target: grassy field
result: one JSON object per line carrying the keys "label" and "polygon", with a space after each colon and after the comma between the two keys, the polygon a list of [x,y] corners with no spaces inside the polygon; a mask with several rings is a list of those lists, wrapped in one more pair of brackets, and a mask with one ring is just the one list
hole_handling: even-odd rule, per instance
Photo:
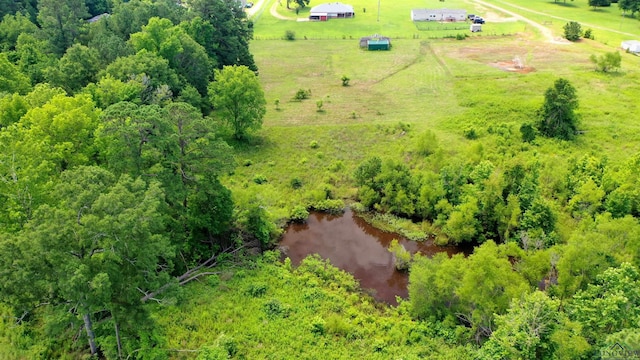
{"label": "grassy field", "polygon": [[[399,3],[380,2],[380,11],[378,15],[378,2],[374,0],[356,0],[348,2],[354,9],[356,16],[352,19],[331,20],[326,22],[311,22],[305,21],[308,17],[310,8],[321,3],[311,1],[310,6],[299,10],[297,15],[293,5],[290,5],[291,9],[286,9],[286,0],[266,0],[263,9],[254,16],[256,39],[282,39],[287,30],[293,31],[298,39],[358,39],[363,36],[375,34],[381,34],[395,38],[418,39],[441,38],[445,36],[454,36],[459,33],[469,34],[469,23],[443,24],[435,23],[419,23],[417,27],[410,19],[411,9],[416,9],[433,7],[437,8],[444,7],[438,2],[426,2],[419,0],[410,0]],[[473,36],[492,36],[506,34],[512,34],[523,30],[524,24],[510,21],[504,22],[488,22],[481,33],[477,33]],[[451,0],[446,3],[446,8],[458,8],[465,9],[469,13],[477,13],[481,8],[468,1],[460,0]],[[291,20],[284,20],[273,17],[269,11],[273,8],[279,16],[288,17]]]}
{"label": "grassy field", "polygon": [[570,1],[566,2],[517,0],[492,0],[491,3],[520,14],[534,21],[545,24],[557,34],[562,34],[564,25],[569,21],[576,21],[582,24],[583,29],[592,28],[596,40],[618,47],[622,40],[640,39],[640,21],[636,18],[624,17],[617,4],[613,4],[609,7],[595,8],[588,6],[587,0]]}
{"label": "grassy field", "polygon": [[[478,37],[461,41],[453,39],[428,40],[420,39],[393,40],[393,50],[388,52],[369,52],[360,50],[355,40],[257,40],[252,43],[252,51],[258,65],[268,104],[263,130],[258,133],[252,144],[235,144],[239,167],[226,181],[240,205],[258,199],[267,206],[276,219],[285,219],[294,205],[312,203],[323,198],[327,191],[335,198],[353,199],[356,191],[351,180],[352,171],[362,160],[372,156],[403,158],[414,166],[422,166],[414,154],[416,138],[428,128],[437,135],[441,148],[442,164],[455,157],[471,162],[502,157],[507,153],[524,153],[540,159],[549,174],[557,173],[570,157],[591,153],[606,156],[615,163],[638,151],[637,134],[640,126],[631,115],[638,112],[637,98],[640,93],[640,65],[637,57],[623,53],[622,71],[611,74],[596,73],[588,57],[614,49],[599,42],[587,40],[574,44],[551,44],[538,41],[530,32],[503,37]],[[569,79],[578,90],[583,133],[576,142],[564,143],[541,138],[535,147],[522,143],[518,130],[521,124],[532,121],[543,99],[544,92],[559,76]],[[526,73],[507,71],[505,65],[518,56],[527,67]],[[292,100],[298,89],[311,90],[311,98],[301,101]],[[477,140],[467,140],[462,132],[472,126],[480,136]],[[301,181],[304,186],[294,191],[290,185],[293,178]],[[345,74],[351,79],[349,86],[343,87],[340,79]],[[498,128],[510,133],[506,139],[495,134]],[[253,179],[265,177],[268,181],[258,185]],[[320,99],[324,104],[318,112],[317,103]]]}

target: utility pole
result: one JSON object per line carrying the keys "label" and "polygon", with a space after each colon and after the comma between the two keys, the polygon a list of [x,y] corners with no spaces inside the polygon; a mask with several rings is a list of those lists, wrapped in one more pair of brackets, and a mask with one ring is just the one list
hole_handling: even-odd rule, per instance
{"label": "utility pole", "polygon": [[380,18],[380,0],[378,0],[378,9],[377,22],[379,22]]}

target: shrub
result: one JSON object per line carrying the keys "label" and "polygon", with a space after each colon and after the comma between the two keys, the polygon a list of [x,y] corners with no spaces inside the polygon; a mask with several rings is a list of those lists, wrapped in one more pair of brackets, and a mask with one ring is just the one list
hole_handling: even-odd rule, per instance
{"label": "shrub", "polygon": [[263,175],[262,174],[258,174],[254,176],[253,181],[254,182],[259,185],[264,183],[268,182],[267,178]]}
{"label": "shrub", "polygon": [[463,130],[464,137],[470,140],[476,139],[478,138],[478,134],[474,127],[472,127],[470,126]]}
{"label": "shrub", "polygon": [[564,35],[567,40],[571,41],[575,41],[579,40],[582,35],[582,31],[581,26],[578,22],[572,21],[564,25],[563,30],[564,28]]}
{"label": "shrub", "polygon": [[312,319],[311,324],[311,332],[316,335],[324,335],[326,330],[325,329],[325,322],[321,317],[317,316]]}
{"label": "shrub", "polygon": [[342,83],[342,86],[347,87],[345,86],[349,86],[349,84],[350,78],[345,75],[343,75],[341,79]]}
{"label": "shrub", "polygon": [[285,33],[285,40],[291,41],[295,40],[295,32],[291,30],[287,30]]}
{"label": "shrub", "polygon": [[520,131],[522,136],[522,140],[525,142],[532,142],[535,138],[536,134],[535,133],[535,128],[530,124],[524,124],[520,127]]}
{"label": "shrub", "polygon": [[247,167],[251,166],[253,164],[252,160],[248,159],[246,159],[243,161],[243,165]]}
{"label": "shrub", "polygon": [[606,53],[601,56],[597,56],[593,54],[590,56],[590,60],[596,65],[596,71],[607,72],[620,69],[621,63],[621,57],[620,53],[616,51],[617,52],[612,52]]}
{"label": "shrub", "polygon": [[307,99],[311,96],[311,91],[310,89],[304,90],[306,89],[299,89],[296,93],[294,97],[294,99],[299,101]]}
{"label": "shrub", "polygon": [[319,146],[318,142],[316,140],[312,140],[309,145],[312,149],[317,149]]}
{"label": "shrub", "polygon": [[301,180],[299,178],[295,177],[290,180],[290,185],[293,189],[297,189],[301,188],[303,184]]}
{"label": "shrub", "polygon": [[462,33],[458,33],[457,35],[456,33],[456,37],[455,35],[456,40],[465,40],[467,37],[467,35]]}
{"label": "shrub", "polygon": [[274,100],[275,110],[280,110],[280,106],[279,108],[280,103],[280,99],[276,99]]}
{"label": "shrub", "polygon": [[328,168],[329,171],[334,172],[339,172],[345,169],[345,165],[343,161],[339,160],[333,162]]}
{"label": "shrub", "polygon": [[292,210],[290,216],[290,220],[294,222],[298,222],[301,223],[306,221],[309,216],[309,213],[304,205],[296,205]]}
{"label": "shrub", "polygon": [[388,249],[393,255],[396,269],[400,271],[405,271],[409,269],[411,260],[411,255],[409,251],[405,249],[403,245],[399,243],[397,239],[393,239]]}
{"label": "shrub", "polygon": [[422,155],[427,156],[432,154],[436,151],[438,147],[438,143],[436,135],[431,131],[427,130],[418,137],[417,144],[417,152]]}
{"label": "shrub", "polygon": [[334,200],[326,199],[327,200],[322,200],[315,203],[313,207],[316,211],[324,212],[332,214],[341,214],[344,210],[344,202],[339,199]]}
{"label": "shrub", "polygon": [[265,303],[263,309],[265,313],[268,318],[272,319],[280,317],[284,318],[288,317],[289,313],[289,308],[286,306],[281,304],[279,300],[275,299],[272,299]]}
{"label": "shrub", "polygon": [[261,297],[265,295],[267,291],[267,285],[263,284],[252,284],[246,289],[245,294],[252,297]]}
{"label": "shrub", "polygon": [[584,38],[594,40],[595,38],[593,34],[593,33],[592,29],[588,28],[584,33]]}
{"label": "shrub", "polygon": [[323,111],[322,109],[324,102],[323,104],[323,100],[317,100],[316,103],[317,108],[317,112],[321,112]]}

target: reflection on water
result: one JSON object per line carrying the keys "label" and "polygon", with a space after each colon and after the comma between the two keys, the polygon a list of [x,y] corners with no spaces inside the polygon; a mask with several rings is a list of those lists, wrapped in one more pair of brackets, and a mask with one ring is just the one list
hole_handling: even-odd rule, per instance
{"label": "reflection on water", "polygon": [[288,227],[280,244],[288,249],[288,255],[296,266],[306,256],[316,253],[325,259],[329,259],[332,264],[354,275],[360,282],[362,288],[374,290],[376,299],[395,305],[395,296],[406,298],[408,294],[407,286],[408,282],[408,277],[406,273],[398,272],[395,268],[392,255],[387,249],[393,239],[398,239],[403,246],[412,253],[420,252],[428,256],[432,256],[438,252],[446,252],[450,255],[463,251],[455,247],[442,247],[434,245],[432,241],[419,242],[409,241],[397,234],[380,231],[370,225],[347,209],[345,213],[339,216],[320,213],[311,213],[306,224],[293,224]]}

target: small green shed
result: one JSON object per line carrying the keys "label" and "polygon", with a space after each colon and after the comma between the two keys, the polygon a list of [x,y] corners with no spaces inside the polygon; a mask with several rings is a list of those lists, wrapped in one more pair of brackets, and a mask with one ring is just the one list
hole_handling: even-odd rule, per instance
{"label": "small green shed", "polygon": [[379,38],[377,39],[369,39],[367,42],[367,49],[370,50],[390,50],[390,39]]}

